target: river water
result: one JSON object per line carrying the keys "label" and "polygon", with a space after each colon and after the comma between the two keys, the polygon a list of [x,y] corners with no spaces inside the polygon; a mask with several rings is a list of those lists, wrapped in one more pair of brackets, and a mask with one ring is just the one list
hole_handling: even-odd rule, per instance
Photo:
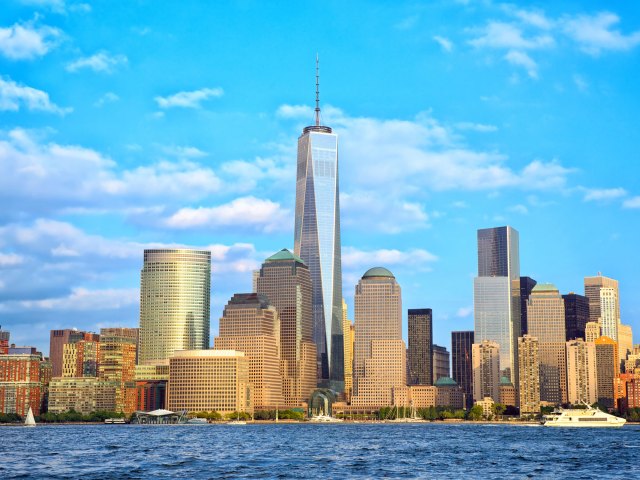
{"label": "river water", "polygon": [[70,425],[0,428],[0,478],[119,478],[380,478],[481,478],[485,479],[538,478],[614,478],[627,479],[640,478],[640,426],[627,425],[620,429],[558,429],[529,426],[425,423],[421,424],[329,424],[323,425],[303,424],[168,426],[108,425]]}

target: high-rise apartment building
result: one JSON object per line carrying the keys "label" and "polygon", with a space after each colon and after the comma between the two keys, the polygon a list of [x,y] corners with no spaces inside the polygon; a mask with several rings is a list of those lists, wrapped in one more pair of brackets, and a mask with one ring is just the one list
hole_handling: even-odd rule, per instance
{"label": "high-rise apartment building", "polygon": [[472,352],[472,346],[474,342],[474,331],[453,331],[451,343],[452,363],[452,377],[456,383],[460,386],[464,393],[466,398],[466,407],[470,409],[473,404],[473,375]]}
{"label": "high-rise apartment building", "polygon": [[281,372],[280,339],[280,322],[276,308],[270,305],[266,295],[256,293],[234,294],[224,308],[223,315],[220,319],[220,335],[215,338],[215,350],[235,350],[244,352],[249,361],[249,381],[252,387],[253,399],[253,405],[256,410],[269,410],[284,406],[283,397],[283,380]]}
{"label": "high-rise apartment building", "polygon": [[180,249],[144,250],[144,263],[141,273],[139,351],[138,362],[144,364],[162,363],[179,350],[202,349],[209,348],[211,269],[211,253],[207,251]]}
{"label": "high-rise apartment building", "polygon": [[598,338],[601,336],[601,328],[599,322],[593,322],[589,321],[585,326],[585,341],[593,343]]}
{"label": "high-rise apartment building", "polygon": [[101,330],[98,366],[98,376],[101,381],[106,382],[110,382],[116,385],[114,404],[117,412],[134,413],[131,411],[127,411],[125,399],[126,399],[126,383],[135,380],[136,340],[129,335],[119,337],[119,333],[123,333],[121,329],[111,329],[109,336],[105,333],[107,329]]}
{"label": "high-rise apartment building", "polygon": [[86,415],[98,411],[124,411],[116,406],[116,401],[119,382],[105,381],[95,377],[57,377],[52,379],[49,388],[49,400],[48,411],[52,413],[64,413],[72,410]]}
{"label": "high-rise apartment building", "polygon": [[589,321],[589,301],[587,297],[572,292],[562,296],[564,300],[565,310],[565,321],[566,341],[568,341],[580,338],[585,339],[585,331],[586,325]]}
{"label": "high-rise apartment building", "polygon": [[[619,290],[618,281],[604,276],[602,276],[599,272],[598,275],[593,277],[585,277],[584,280],[585,295],[589,301],[589,322],[599,322],[602,315],[601,308],[600,288],[611,288],[615,290],[615,296],[619,301]],[[620,316],[619,302],[615,306],[615,318],[619,320]]]}
{"label": "high-rise apartment building", "polygon": [[302,260],[287,249],[284,249],[265,260],[256,281],[257,293],[266,295],[270,304],[274,306],[279,314],[280,328],[280,350],[281,358],[285,362],[283,392],[286,405],[298,405],[304,401],[308,401],[317,384],[317,363],[316,346],[313,342],[312,289],[309,270]]}
{"label": "high-rise apartment building", "polygon": [[186,410],[190,412],[209,412],[216,411],[223,414],[235,412],[253,412],[251,388],[249,378],[249,361],[243,352],[223,350],[188,350],[176,352],[170,359],[170,369],[167,398],[168,409],[172,411]]}
{"label": "high-rise apartment building", "polygon": [[30,406],[34,415],[39,415],[41,406],[42,386],[40,375],[40,364],[42,359],[40,355],[30,354],[9,354],[0,356],[0,413],[15,413],[23,417],[27,414]]}
{"label": "high-rise apartment building", "polygon": [[77,342],[64,344],[63,349],[63,366],[62,377],[97,377],[98,373],[98,364],[100,343],[96,341],[89,341],[81,340]]}
{"label": "high-rise apartment building", "polygon": [[539,347],[538,339],[527,334],[518,339],[519,371],[519,403],[521,415],[527,415],[538,414],[540,411],[540,370]]}
{"label": "high-rise apartment building", "polygon": [[344,349],[344,362],[345,384],[345,393],[349,401],[353,390],[353,351],[354,347],[355,331],[353,323],[348,319],[347,310],[347,305],[343,298],[343,327]]}
{"label": "high-rise apartment building", "polygon": [[520,286],[521,308],[521,335],[524,335],[528,333],[527,326],[527,305],[526,303],[532,290],[536,285],[537,281],[529,277],[521,276],[520,279]]}
{"label": "high-rise apartment building", "polygon": [[595,340],[597,377],[597,391],[598,403],[612,409],[617,407],[617,399],[615,385],[615,381],[619,374],[619,368],[618,347],[617,342],[606,336],[602,336]]}
{"label": "high-rise apartment building", "polygon": [[552,402],[557,404],[566,403],[566,355],[565,312],[564,301],[557,288],[551,284],[539,284],[532,291],[527,303],[528,313],[528,330],[530,335],[536,337],[539,343],[540,375],[540,396],[542,401]]}
{"label": "high-rise apartment building", "polygon": [[70,343],[75,343],[82,340],[95,342],[99,341],[99,335],[91,332],[78,331],[77,329],[65,329],[61,330],[50,330],[50,342],[49,359],[52,365],[52,376],[57,377],[62,376],[63,368],[63,357],[64,345]]}
{"label": "high-rise apartment building", "polygon": [[424,308],[426,309],[408,309],[408,366],[409,374],[408,383],[411,385],[432,385],[434,380],[433,373],[433,359],[434,355],[433,346],[432,319],[432,309]]}
{"label": "high-rise apartment building", "polygon": [[617,288],[609,287],[603,287],[599,289],[600,297],[600,323],[602,335],[607,336],[617,342],[618,340],[618,330],[620,322],[620,319],[617,312],[619,311],[618,300],[618,292]]}
{"label": "high-rise apartment building", "polygon": [[496,403],[500,399],[499,388],[501,375],[500,374],[500,345],[496,342],[484,340],[480,343],[474,343],[472,347],[473,388],[473,397],[475,401],[480,401],[487,397],[493,398]]}
{"label": "high-rise apartment building", "polygon": [[500,365],[502,369],[502,375],[506,376],[517,385],[517,339],[521,334],[520,274],[519,257],[519,236],[517,231],[510,226],[478,230],[478,276],[474,280],[474,323],[475,341],[479,343],[485,340],[496,342],[500,345]]}
{"label": "high-rise apartment building", "polygon": [[567,386],[567,400],[569,403],[576,404],[583,402],[590,404],[597,402],[597,382],[596,359],[596,348],[594,343],[585,342],[582,338],[577,339],[566,342]]}
{"label": "high-rise apartment building", "polygon": [[441,378],[450,377],[450,354],[447,350],[446,347],[433,344],[432,353],[432,359],[433,369],[432,376],[434,382]]}
{"label": "high-rise apartment building", "polygon": [[360,407],[379,407],[392,405],[394,389],[406,389],[406,347],[402,338],[402,312],[401,289],[393,274],[385,268],[376,267],[368,270],[359,281],[355,291],[354,392],[351,401],[352,405]]}
{"label": "high-rise apartment building", "polygon": [[338,157],[338,138],[331,128],[320,124],[319,94],[316,88],[316,111],[315,124],[304,128],[298,140],[294,251],[308,266],[312,278],[313,337],[317,347],[319,385],[329,387],[337,391],[344,391],[344,352],[342,326],[342,288]]}

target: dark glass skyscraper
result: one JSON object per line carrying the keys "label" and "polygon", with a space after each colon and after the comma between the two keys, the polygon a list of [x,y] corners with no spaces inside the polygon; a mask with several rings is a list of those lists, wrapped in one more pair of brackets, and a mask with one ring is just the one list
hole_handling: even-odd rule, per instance
{"label": "dark glass skyscraper", "polygon": [[315,125],[305,127],[298,141],[294,251],[308,266],[312,282],[313,337],[317,346],[318,360],[318,381],[320,386],[329,387],[337,391],[344,391],[344,352],[342,322],[342,290],[338,158],[338,138],[331,128],[320,124],[320,114],[318,88],[316,88],[316,112]]}
{"label": "dark glass skyscraper", "polygon": [[573,293],[563,295],[565,310],[565,316],[566,338],[567,341],[579,338],[585,339],[585,330],[586,324],[589,320],[589,301],[587,297]]}
{"label": "dark glass skyscraper", "polygon": [[520,286],[521,308],[521,336],[522,336],[528,333],[527,310],[527,300],[529,297],[533,288],[537,285],[537,281],[529,277],[520,277]]}
{"label": "dark glass skyscraper", "polygon": [[474,342],[474,331],[453,331],[451,335],[452,373],[453,378],[463,390],[466,396],[467,409],[473,405],[473,379],[472,356],[472,346]]}
{"label": "dark glass skyscraper", "polygon": [[433,385],[433,365],[432,360],[433,352],[432,319],[432,309],[408,309],[408,368],[409,374],[408,383],[414,385]]}

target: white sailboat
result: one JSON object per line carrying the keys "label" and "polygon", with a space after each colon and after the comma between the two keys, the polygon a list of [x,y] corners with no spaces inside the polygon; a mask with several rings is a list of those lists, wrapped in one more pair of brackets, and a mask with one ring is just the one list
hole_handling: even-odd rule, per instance
{"label": "white sailboat", "polygon": [[36,425],[35,419],[32,410],[30,406],[26,417],[24,426],[27,427],[35,427]]}

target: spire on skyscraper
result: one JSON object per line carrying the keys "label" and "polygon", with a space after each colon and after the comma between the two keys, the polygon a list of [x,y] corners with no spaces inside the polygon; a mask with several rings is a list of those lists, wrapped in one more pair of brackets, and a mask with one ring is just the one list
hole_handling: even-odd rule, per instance
{"label": "spire on skyscraper", "polygon": [[317,52],[316,57],[316,96],[315,119],[315,124],[316,126],[320,126],[320,118],[319,95],[319,56]]}

